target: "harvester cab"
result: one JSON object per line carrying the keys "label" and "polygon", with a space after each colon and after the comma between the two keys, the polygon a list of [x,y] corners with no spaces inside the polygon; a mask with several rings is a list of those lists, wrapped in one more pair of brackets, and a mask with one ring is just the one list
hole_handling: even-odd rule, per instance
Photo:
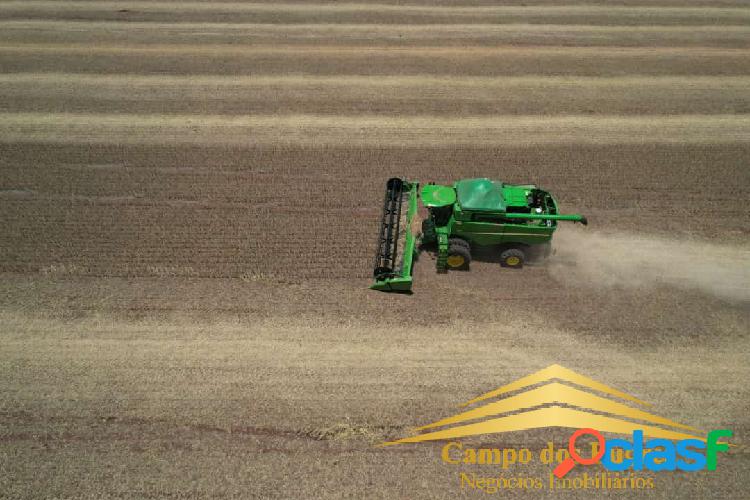
{"label": "harvester cab", "polygon": [[[433,246],[437,251],[437,272],[469,269],[473,251],[483,250],[495,256],[503,267],[520,268],[531,256],[549,256],[551,249],[551,239],[559,221],[571,221],[587,224],[586,218],[578,214],[565,215],[558,212],[557,204],[551,194],[533,185],[513,185],[484,178],[459,180],[451,186],[429,183],[419,188],[419,183],[391,177],[387,182],[382,221],[380,227],[374,273],[375,283],[370,287],[377,290],[409,292],[412,284],[412,266],[419,248]],[[421,234],[415,237],[412,227],[417,210],[419,196],[429,215],[422,221]]]}

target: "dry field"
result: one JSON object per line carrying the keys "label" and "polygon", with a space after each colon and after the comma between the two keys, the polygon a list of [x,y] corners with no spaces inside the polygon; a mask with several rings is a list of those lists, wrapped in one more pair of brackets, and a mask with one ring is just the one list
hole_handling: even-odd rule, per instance
{"label": "dry field", "polygon": [[[378,448],[373,445],[454,413],[461,402],[556,362],[653,403],[654,413],[704,429],[732,428],[737,445],[714,472],[657,474],[651,495],[664,498],[747,498],[750,355],[750,168],[750,4],[740,0],[536,0],[493,2],[488,0],[347,2],[79,1],[0,1],[0,498],[220,497],[443,498],[486,495],[459,487],[459,468],[441,464],[439,444]],[[561,226],[557,253],[549,263],[508,272],[492,262],[476,262],[471,272],[436,276],[429,254],[417,262],[414,296],[376,294],[367,290],[385,179],[395,175],[437,183],[477,175],[538,184],[552,190],[566,211],[586,213],[589,228]],[[478,441],[502,446],[541,447],[549,437],[562,444],[568,431],[512,434]],[[518,467],[507,474],[546,475],[548,467]],[[491,477],[497,469],[477,466],[472,471]]]}

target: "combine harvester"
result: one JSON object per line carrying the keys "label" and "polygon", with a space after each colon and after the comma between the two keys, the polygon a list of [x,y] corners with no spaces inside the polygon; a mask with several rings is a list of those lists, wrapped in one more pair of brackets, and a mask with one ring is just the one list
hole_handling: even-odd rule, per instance
{"label": "combine harvester", "polygon": [[[374,269],[375,283],[370,287],[375,290],[405,292],[411,291],[413,263],[420,247],[431,246],[437,247],[437,272],[445,272],[449,269],[468,270],[473,251],[495,252],[501,266],[520,269],[529,258],[540,255],[547,257],[551,252],[551,240],[559,220],[588,223],[584,215],[559,215],[556,202],[549,193],[532,185],[512,185],[483,178],[459,180],[451,186],[428,184],[419,189],[419,183],[397,178],[387,180],[385,199]],[[422,222],[421,234],[416,234],[412,227],[417,210],[419,196],[430,215]]]}

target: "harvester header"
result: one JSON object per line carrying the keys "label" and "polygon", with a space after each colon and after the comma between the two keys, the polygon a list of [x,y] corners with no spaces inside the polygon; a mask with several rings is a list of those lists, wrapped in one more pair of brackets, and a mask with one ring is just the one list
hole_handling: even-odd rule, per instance
{"label": "harvester header", "polygon": [[[393,177],[387,181],[374,270],[375,281],[371,288],[384,291],[407,292],[411,290],[413,262],[420,248],[435,248],[437,255],[437,271],[468,270],[473,251],[483,250],[495,255],[501,266],[512,268],[522,268],[525,262],[540,256],[547,257],[551,252],[551,239],[559,221],[569,221],[587,224],[586,217],[576,214],[560,214],[555,200],[551,194],[533,185],[513,185],[484,178],[459,180],[451,186],[429,183],[420,187],[418,182]],[[422,221],[421,233],[416,235],[412,227],[418,208],[419,197],[430,215]]]}
{"label": "harvester header", "polygon": [[374,271],[375,283],[370,288],[387,291],[410,291],[412,282],[412,266],[415,255],[417,242],[411,227],[415,215],[417,211],[417,194],[418,184],[410,182],[397,178],[392,178],[387,181],[382,219],[378,239],[378,246],[375,261]]}

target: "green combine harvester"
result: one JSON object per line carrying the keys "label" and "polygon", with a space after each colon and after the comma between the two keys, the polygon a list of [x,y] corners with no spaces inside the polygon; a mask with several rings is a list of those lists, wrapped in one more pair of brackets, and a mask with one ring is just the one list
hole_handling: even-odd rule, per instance
{"label": "green combine harvester", "polygon": [[[386,291],[407,292],[411,290],[413,264],[420,248],[432,246],[437,249],[437,271],[467,270],[472,259],[472,252],[494,255],[503,267],[520,268],[531,258],[550,255],[551,240],[559,220],[587,223],[585,216],[560,214],[554,199],[549,193],[532,185],[513,185],[484,178],[459,180],[451,186],[429,183],[420,188],[419,183],[397,178],[387,180],[385,199],[374,269],[374,283],[372,289]],[[411,226],[418,211],[418,197],[430,215],[422,221],[421,233],[417,233]]]}

